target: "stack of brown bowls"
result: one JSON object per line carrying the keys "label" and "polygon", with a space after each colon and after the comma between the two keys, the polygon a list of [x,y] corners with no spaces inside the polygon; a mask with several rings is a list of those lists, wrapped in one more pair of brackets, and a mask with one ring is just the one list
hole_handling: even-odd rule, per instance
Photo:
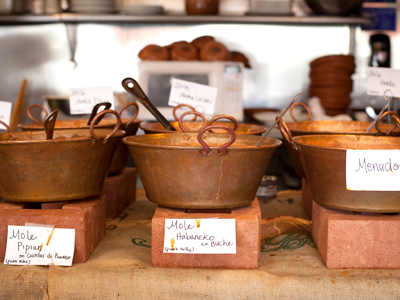
{"label": "stack of brown bowls", "polygon": [[310,78],[311,80],[308,95],[311,97],[315,96],[321,99],[321,105],[325,108],[326,114],[332,116],[345,113],[351,101],[350,94],[352,90],[352,86],[353,82],[351,77],[355,70],[354,57],[350,55],[330,55],[315,59],[310,64]]}

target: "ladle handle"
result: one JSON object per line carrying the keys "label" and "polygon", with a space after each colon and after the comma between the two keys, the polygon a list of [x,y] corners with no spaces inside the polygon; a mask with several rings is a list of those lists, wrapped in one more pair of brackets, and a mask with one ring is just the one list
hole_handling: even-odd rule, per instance
{"label": "ladle handle", "polygon": [[206,127],[198,133],[197,139],[203,148],[203,149],[198,152],[199,157],[200,156],[207,156],[210,151],[210,147],[206,144],[202,138],[205,132],[209,131],[212,129],[220,129],[228,131],[231,135],[231,140],[221,146],[218,150],[218,155],[224,156],[224,155],[228,154],[228,152],[226,148],[232,144],[236,140],[236,136],[235,132],[231,128],[221,125],[212,125]]}
{"label": "ladle handle", "polygon": [[[209,125],[211,125],[216,121],[220,119],[227,119],[233,122],[234,126],[233,131],[234,129],[235,133],[238,127],[238,123],[237,120],[233,117],[229,115],[217,115],[210,120]],[[213,133],[215,132],[211,131],[209,131]]]}
{"label": "ladle handle", "polygon": [[382,119],[387,115],[391,115],[393,122],[394,120],[395,125],[387,132],[386,133],[387,136],[391,134],[396,127],[400,129],[400,120],[398,114],[393,111],[387,111],[383,113],[377,118],[375,125],[375,129],[377,130],[378,134],[383,134],[379,127],[379,125]]}
{"label": "ladle handle", "polygon": [[[100,107],[104,106],[104,109],[102,110],[107,110],[111,107],[111,103],[107,102],[103,102],[97,104],[93,107],[92,112],[89,118],[87,125],[89,126],[95,117],[97,115],[100,108]],[[104,116],[105,115],[101,115],[101,117],[97,118],[94,125],[97,125],[101,120]]]}
{"label": "ladle handle", "polygon": [[58,113],[58,110],[55,110],[47,116],[44,122],[44,127],[46,135],[46,140],[53,139],[53,137],[54,129]]}
{"label": "ladle handle", "polygon": [[[153,115],[167,130],[172,131],[176,131],[176,130],[170,123],[158,110],[152,103],[148,98],[139,85],[134,79],[130,78],[126,78],[122,81],[122,85],[126,91],[138,99],[139,102],[149,110],[149,112],[153,114]],[[132,87],[129,86],[132,85]]]}
{"label": "ladle handle", "polygon": [[297,122],[299,122],[299,120],[294,116],[293,111],[294,107],[298,106],[302,106],[307,112],[307,117],[305,121],[309,121],[311,117],[311,111],[308,106],[304,103],[300,102],[293,104],[290,109],[290,114],[293,120]]}
{"label": "ladle handle", "polygon": [[125,126],[125,129],[127,129],[131,123],[135,120],[138,115],[139,111],[139,106],[134,102],[130,102],[126,104],[120,109],[119,114],[121,116],[123,112],[127,107],[131,106],[135,107],[135,112],[133,116],[131,118],[127,123]]}
{"label": "ladle handle", "polygon": [[183,123],[183,119],[186,115],[190,114],[194,114],[196,117],[199,116],[203,119],[203,124],[199,131],[203,130],[207,125],[207,121],[205,116],[199,112],[195,111],[188,111],[184,113],[180,116],[180,117],[178,121],[180,127],[183,132],[188,132],[184,126]]}
{"label": "ladle handle", "polygon": [[[173,115],[176,121],[179,121],[180,117],[179,119],[176,114],[176,110],[181,107],[186,107],[190,109],[190,111],[196,111],[196,110],[193,106],[186,104],[180,104],[176,106],[173,109]],[[197,119],[197,115],[195,115],[191,121],[193,122]]]}
{"label": "ladle handle", "polygon": [[27,109],[27,114],[30,119],[35,122],[41,122],[41,121],[33,117],[31,113],[31,109],[35,107],[37,107],[41,109],[45,114],[45,118],[47,118],[49,114],[48,113],[47,111],[42,105],[38,104],[31,104]]}
{"label": "ladle handle", "polygon": [[93,139],[92,142],[92,146],[97,140],[101,139],[94,133],[94,126],[99,118],[102,118],[105,114],[110,113],[115,115],[117,120],[117,122],[112,132],[107,135],[103,140],[102,143],[105,144],[109,138],[111,138],[119,129],[121,125],[121,120],[120,116],[118,112],[114,110],[104,110],[100,112],[93,118],[93,121],[89,129],[91,135]]}
{"label": "ladle handle", "polygon": [[277,125],[283,136],[286,140],[291,146],[291,147],[297,151],[299,150],[299,147],[294,143],[291,132],[287,126],[285,121],[282,119],[280,119],[277,124]]}
{"label": "ladle handle", "polygon": [[11,132],[11,128],[4,122],[0,120],[0,124],[2,124],[6,129],[6,133],[7,133]]}

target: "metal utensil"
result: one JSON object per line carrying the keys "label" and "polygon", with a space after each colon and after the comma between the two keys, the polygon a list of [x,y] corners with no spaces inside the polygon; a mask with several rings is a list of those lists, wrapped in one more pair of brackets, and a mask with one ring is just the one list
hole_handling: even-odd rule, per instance
{"label": "metal utensil", "polygon": [[172,131],[176,131],[176,130],[171,124],[159,111],[152,103],[148,98],[141,88],[140,86],[134,79],[130,78],[126,78],[122,81],[122,85],[126,91],[138,99],[139,102],[149,110],[149,112],[153,114],[153,115],[167,130]]}
{"label": "metal utensil", "polygon": [[[387,99],[386,92],[391,90],[387,90],[386,89],[384,97],[387,102],[385,106],[382,109],[379,114],[376,118],[371,124],[368,128],[367,130],[368,132],[374,127],[377,122],[377,121],[379,118],[389,106],[392,101],[394,98],[392,95],[389,99],[388,97]],[[393,91],[392,94],[393,96]]]}
{"label": "metal utensil", "polygon": [[294,103],[300,96],[302,94],[302,90],[301,92],[299,92],[285,109],[280,115],[281,116],[277,117],[273,125],[263,134],[261,139],[260,139],[256,145],[257,146],[259,146],[264,139],[271,131],[276,126],[279,121],[285,114]]}
{"label": "metal utensil", "polygon": [[55,110],[47,116],[44,122],[44,127],[46,135],[46,140],[54,139],[53,138],[54,129],[58,113],[58,110]]}

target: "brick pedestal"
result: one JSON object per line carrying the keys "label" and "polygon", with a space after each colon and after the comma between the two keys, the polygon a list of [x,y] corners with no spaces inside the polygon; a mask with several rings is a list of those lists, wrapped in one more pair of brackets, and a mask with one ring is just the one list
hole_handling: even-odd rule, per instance
{"label": "brick pedestal", "polygon": [[137,173],[136,168],[126,167],[121,173],[111,176],[107,177],[103,186],[103,189],[100,195],[106,196],[107,218],[115,218],[119,216],[122,211],[136,200],[136,191]]}
{"label": "brick pedestal", "polygon": [[[106,202],[104,196],[98,196],[76,201],[56,203],[42,203],[42,210],[39,203],[10,203],[4,202],[0,203],[0,260],[4,261],[7,239],[8,225],[25,226],[25,223],[31,223],[52,225],[56,228],[68,228],[75,229],[75,246],[73,262],[78,263],[87,261],[90,255],[106,234]],[[37,208],[28,208],[31,206],[38,206]]]}
{"label": "brick pedestal", "polygon": [[313,202],[312,223],[312,237],[328,269],[329,268],[382,268],[389,269],[400,268],[400,215],[355,215],[349,212],[342,211],[325,208]]}
{"label": "brick pedestal", "polygon": [[[152,264],[156,267],[185,268],[214,268],[253,269],[258,268],[258,263],[260,255],[260,247],[261,213],[257,197],[250,205],[240,208],[232,209],[231,213],[188,213],[183,209],[171,209],[159,206],[156,211],[152,220]],[[165,223],[165,219],[202,219],[216,217],[220,219],[236,219],[236,254],[194,254],[172,253],[163,253]]]}

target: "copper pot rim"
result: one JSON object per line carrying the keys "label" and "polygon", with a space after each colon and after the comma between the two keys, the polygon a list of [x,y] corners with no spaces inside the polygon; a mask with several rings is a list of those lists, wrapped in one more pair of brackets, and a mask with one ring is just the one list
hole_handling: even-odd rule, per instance
{"label": "copper pot rim", "polygon": [[[44,130],[28,131],[19,132],[1,133],[0,137],[7,135],[17,138],[19,137],[36,136],[44,137],[41,139],[33,139],[11,140],[0,140],[0,146],[2,145],[33,144],[66,143],[84,141],[92,141],[93,139],[90,133],[89,129],[60,129],[55,132],[53,139],[46,140],[46,134]],[[101,139],[106,137],[110,132],[108,129],[96,129],[96,135]],[[125,136],[126,132],[122,130],[118,130],[111,138],[117,137],[121,137]],[[69,135],[74,136],[75,134],[83,136],[57,138],[63,135]]]}
{"label": "copper pot rim", "polygon": [[[203,147],[197,142],[198,133],[185,133],[181,132],[175,133],[162,133],[147,135],[143,135],[127,136],[122,139],[123,143],[129,146],[150,148],[167,149],[194,150],[198,150]],[[260,139],[260,137],[255,135],[236,135],[236,141],[226,149],[231,150],[245,150],[256,151],[276,148],[282,145],[282,141],[278,139],[266,137],[263,141],[260,146],[256,146],[256,144]],[[195,140],[196,145],[183,145],[177,142],[178,143],[172,145],[156,144],[163,140],[168,140],[179,139],[186,140],[184,136],[188,136],[190,140]],[[230,135],[217,133],[208,133],[207,132],[205,142],[211,138],[222,138],[221,145],[208,147],[213,150],[220,148],[224,142],[230,138]],[[238,146],[237,141],[242,142],[247,140],[250,140],[252,144]]]}

